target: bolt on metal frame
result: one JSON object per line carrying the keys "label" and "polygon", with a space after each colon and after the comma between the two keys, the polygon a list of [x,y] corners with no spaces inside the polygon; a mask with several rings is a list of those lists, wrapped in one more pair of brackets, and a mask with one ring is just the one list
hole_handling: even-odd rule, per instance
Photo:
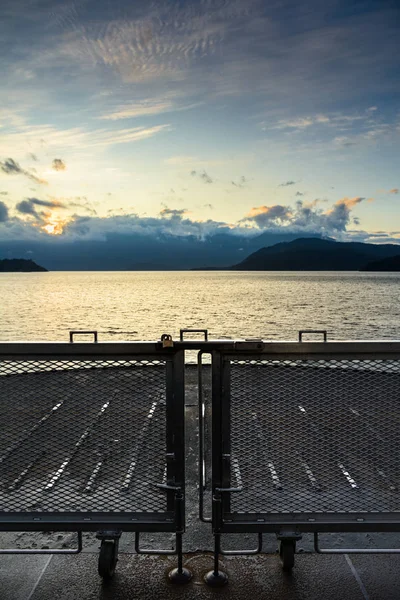
{"label": "bolt on metal frame", "polygon": [[[200,394],[199,424],[200,430],[200,515],[203,520],[211,521],[215,538],[215,570],[209,574],[209,584],[225,584],[226,576],[218,570],[218,555],[230,553],[221,549],[221,535],[225,533],[258,533],[257,549],[244,550],[243,555],[261,552],[263,533],[276,533],[284,569],[293,568],[296,543],[305,531],[314,533],[316,551],[321,553],[354,552],[398,553],[400,549],[319,549],[318,532],[400,531],[400,461],[398,457],[397,429],[400,422],[400,342],[303,342],[303,334],[314,332],[306,330],[299,333],[299,342],[236,341],[221,348],[211,347],[212,365],[212,519],[204,516],[204,403]],[[201,388],[202,353],[199,358],[200,393]]]}
{"label": "bolt on metal frame", "polygon": [[[182,537],[185,525],[184,381],[184,352],[182,348],[167,346],[163,342],[97,343],[97,332],[70,332],[70,343],[0,343],[0,412],[4,424],[0,444],[0,531],[77,531],[79,546],[75,549],[4,549],[0,553],[77,553],[82,550],[82,531],[96,531],[101,543],[98,573],[107,578],[113,575],[118,555],[118,543],[122,531],[135,531],[135,546],[138,553],[177,554],[178,566],[171,575],[172,581],[183,581],[191,576],[182,566]],[[173,532],[176,537],[176,550],[142,550],[139,544],[139,532]],[[93,333],[94,343],[74,343],[74,334]]]}

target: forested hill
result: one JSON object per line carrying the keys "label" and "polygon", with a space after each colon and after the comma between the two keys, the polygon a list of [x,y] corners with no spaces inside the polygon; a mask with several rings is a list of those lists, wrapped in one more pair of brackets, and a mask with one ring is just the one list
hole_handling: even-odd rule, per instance
{"label": "forested hill", "polygon": [[33,260],[27,259],[0,259],[0,272],[47,272],[47,269],[37,264]]}

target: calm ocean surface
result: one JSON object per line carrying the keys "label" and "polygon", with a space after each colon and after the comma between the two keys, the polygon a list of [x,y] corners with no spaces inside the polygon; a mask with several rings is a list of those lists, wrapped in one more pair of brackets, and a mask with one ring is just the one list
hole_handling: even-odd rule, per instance
{"label": "calm ocean surface", "polygon": [[0,340],[48,340],[67,341],[70,329],[96,329],[99,333],[99,340],[158,340],[163,332],[178,337],[180,327],[208,328],[211,337],[261,337],[265,339],[295,339],[300,328],[327,328],[330,339],[400,339],[400,274],[312,272],[95,272],[52,272],[23,274],[0,274]]}

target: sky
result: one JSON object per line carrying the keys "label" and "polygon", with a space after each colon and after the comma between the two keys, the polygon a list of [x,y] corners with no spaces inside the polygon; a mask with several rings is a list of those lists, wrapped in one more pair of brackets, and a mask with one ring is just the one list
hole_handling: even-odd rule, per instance
{"label": "sky", "polygon": [[219,232],[252,236],[265,232],[313,232],[343,240],[400,243],[400,52],[400,6],[397,0],[307,0],[154,0],[1,0],[0,11],[0,242],[43,240],[49,242],[87,240],[106,241],[112,236],[160,235],[207,237]]}

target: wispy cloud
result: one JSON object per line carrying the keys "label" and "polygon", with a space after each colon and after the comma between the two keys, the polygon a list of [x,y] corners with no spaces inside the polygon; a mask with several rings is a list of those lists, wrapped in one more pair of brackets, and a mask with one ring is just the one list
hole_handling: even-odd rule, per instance
{"label": "wispy cloud", "polygon": [[53,160],[52,165],[52,169],[56,171],[62,171],[66,170],[66,166],[65,162],[61,159],[60,159],[57,158]]}
{"label": "wispy cloud", "polygon": [[202,172],[195,171],[197,170],[192,170],[190,174],[191,174],[192,177],[196,177],[201,179],[204,183],[209,184],[213,183],[214,180],[211,177],[204,169]]}
{"label": "wispy cloud", "polygon": [[[135,103],[129,103],[121,104],[107,112],[97,117],[102,120],[107,120],[114,121],[124,119],[130,119],[144,117],[154,116],[166,113],[186,111],[200,106],[203,102],[197,102],[180,106],[176,101],[177,96],[179,99],[180,94],[169,93],[166,99],[148,98]],[[172,99],[168,99],[169,95]]]}
{"label": "wispy cloud", "polygon": [[399,189],[397,188],[393,188],[387,193],[392,194],[399,194]]}
{"label": "wispy cloud", "polygon": [[163,217],[176,218],[180,218],[184,215],[188,213],[188,210],[184,208],[182,209],[173,209],[166,207],[160,211],[160,216]]}
{"label": "wispy cloud", "polygon": [[295,185],[297,182],[293,180],[289,180],[287,181],[282,183],[277,186],[279,187],[285,187]]}
{"label": "wispy cloud", "polygon": [[248,180],[245,176],[241,176],[238,181],[233,181],[232,179],[231,184],[234,186],[240,188],[244,188],[248,184]]}
{"label": "wispy cloud", "polygon": [[38,184],[47,184],[47,181],[22,168],[15,160],[11,158],[7,158],[4,162],[0,161],[0,169],[5,173],[9,175],[23,175]]}
{"label": "wispy cloud", "polygon": [[143,101],[142,103],[123,105],[120,106],[110,113],[99,116],[99,119],[113,121],[123,119],[157,115],[174,110],[172,102],[159,102]]}
{"label": "wispy cloud", "polygon": [[[162,132],[168,132],[171,128],[169,124],[163,124],[150,127],[141,126],[121,129],[95,129],[91,130],[78,127],[67,129],[62,129],[49,125],[26,126],[22,128],[18,128],[2,135],[2,140],[5,146],[16,152],[23,153],[29,145],[40,149],[44,147],[51,149],[81,148],[109,147],[115,145],[132,143],[150,138]],[[0,162],[1,169],[4,165],[7,173],[17,172],[12,164],[6,164]],[[25,170],[24,174],[39,183],[43,183]]]}

